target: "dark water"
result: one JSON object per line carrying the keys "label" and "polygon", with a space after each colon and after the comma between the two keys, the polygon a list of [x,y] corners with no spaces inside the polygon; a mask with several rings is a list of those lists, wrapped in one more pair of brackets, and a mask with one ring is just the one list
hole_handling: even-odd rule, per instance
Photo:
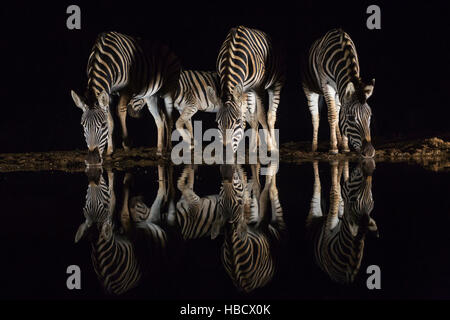
{"label": "dark water", "polygon": [[[133,243],[133,257],[142,262],[139,273],[143,276],[127,288],[126,274],[122,283],[125,289],[119,298],[162,300],[185,299],[354,299],[407,299],[411,298],[450,299],[450,259],[448,246],[450,242],[449,179],[448,173],[435,173],[419,167],[401,164],[377,163],[369,185],[374,207],[367,213],[376,223],[377,232],[361,227],[364,245],[359,269],[350,267],[357,275],[345,284],[335,282],[332,276],[320,268],[314,259],[312,238],[306,224],[313,194],[314,180],[313,163],[298,165],[281,164],[272,190],[277,190],[285,228],[278,224],[270,235],[279,235],[281,240],[269,235],[272,274],[256,277],[255,279],[267,278],[259,287],[250,280],[236,285],[221,260],[226,231],[222,231],[213,241],[209,234],[199,239],[184,239],[178,226],[169,226],[162,215],[163,221],[155,223],[164,233],[168,244],[165,249],[158,248],[158,241],[132,226],[138,219],[132,220],[125,232],[119,217],[124,200],[128,199],[128,209],[132,198],[140,196],[139,200],[150,208],[159,188],[157,167],[135,169],[127,174],[127,181],[124,185],[125,172],[114,172],[115,214],[111,219],[113,235]],[[86,220],[83,213],[89,181],[84,173],[70,174],[58,172],[39,172],[35,173],[9,173],[0,175],[0,193],[2,197],[2,221],[0,245],[2,254],[0,299],[46,299],[51,298],[74,299],[114,298],[118,296],[105,287],[105,279],[114,267],[108,268],[103,278],[96,275],[90,245],[98,239],[100,227],[94,223],[78,243],[73,242],[79,226]],[[193,190],[200,197],[220,194],[222,179],[219,166],[198,166],[195,171]],[[330,197],[333,164],[322,162],[318,164],[320,174],[322,211],[326,213],[331,210]],[[173,168],[172,176],[165,180],[165,186],[174,190],[166,199],[173,199],[175,206],[180,200],[181,194],[176,182],[185,168],[180,166]],[[66,286],[67,275],[66,270],[69,265],[78,265],[81,270],[81,290],[68,290]],[[366,268],[371,265],[378,265],[381,271],[381,289],[368,290]],[[349,163],[350,178],[358,164]],[[251,177],[251,168],[243,167],[249,182]],[[261,176],[261,192],[265,186],[265,177]],[[270,201],[267,200],[266,214],[271,212]],[[108,173],[103,171],[103,179],[108,183]],[[246,284],[249,292],[238,289]],[[160,168],[160,172],[169,173],[170,169]],[[367,175],[362,175],[362,182],[367,182]],[[343,188],[343,178],[337,180]],[[112,266],[117,262],[109,261]]]}

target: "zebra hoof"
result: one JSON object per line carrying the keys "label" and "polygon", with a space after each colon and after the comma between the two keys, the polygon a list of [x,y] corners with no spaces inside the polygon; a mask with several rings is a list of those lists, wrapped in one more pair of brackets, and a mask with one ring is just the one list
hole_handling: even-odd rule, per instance
{"label": "zebra hoof", "polygon": [[340,151],[343,153],[347,153],[345,154],[350,153],[350,149],[346,148],[345,148]]}
{"label": "zebra hoof", "polygon": [[337,155],[338,153],[338,149],[330,149],[329,152],[330,155]]}

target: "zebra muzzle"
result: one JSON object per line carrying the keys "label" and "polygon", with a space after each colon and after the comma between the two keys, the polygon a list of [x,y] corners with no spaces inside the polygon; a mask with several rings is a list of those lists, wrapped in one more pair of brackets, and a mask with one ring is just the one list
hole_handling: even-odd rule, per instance
{"label": "zebra muzzle", "polygon": [[375,155],[375,150],[371,142],[364,139],[363,142],[361,149],[361,155],[365,158],[373,158]]}
{"label": "zebra muzzle", "polygon": [[97,147],[93,150],[88,150],[88,153],[86,157],[85,162],[87,166],[97,166],[102,164],[102,160],[98,147]]}

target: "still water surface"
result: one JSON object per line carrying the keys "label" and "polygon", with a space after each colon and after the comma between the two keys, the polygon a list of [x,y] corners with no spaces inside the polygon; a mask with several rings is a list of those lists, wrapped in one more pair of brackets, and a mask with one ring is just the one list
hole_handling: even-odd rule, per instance
{"label": "still water surface", "polygon": [[[449,175],[403,164],[377,163],[374,172],[359,164],[342,162],[315,162],[299,165],[281,164],[277,175],[259,176],[255,167],[185,166],[137,168],[128,172],[118,171],[90,175],[91,183],[85,173],[40,172],[32,173],[9,173],[0,175],[0,193],[2,197],[2,223],[0,244],[2,254],[0,299],[36,299],[59,298],[63,299],[124,298],[160,300],[189,299],[389,299],[421,298],[434,299],[450,298],[450,240]],[[68,265],[78,265],[81,270],[81,290],[68,290],[66,286]],[[381,290],[368,290],[366,268],[375,264],[381,269]]]}

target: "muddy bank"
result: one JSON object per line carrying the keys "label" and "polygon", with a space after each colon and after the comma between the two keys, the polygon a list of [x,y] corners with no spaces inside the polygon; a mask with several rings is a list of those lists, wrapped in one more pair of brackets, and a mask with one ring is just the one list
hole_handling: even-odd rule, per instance
{"label": "muddy bank", "polygon": [[[436,137],[432,138],[397,142],[387,142],[378,144],[375,158],[376,162],[401,162],[420,165],[434,171],[450,171],[450,142]],[[74,151],[63,151],[9,154],[0,154],[0,172],[57,170],[71,172],[80,172],[85,170],[84,158],[87,150],[76,150]],[[283,144],[280,149],[280,161],[294,163],[309,162],[315,160],[326,161],[334,159],[347,159],[356,162],[360,157],[353,152],[347,154],[329,155],[327,142],[323,141],[319,146],[319,152],[310,152],[310,142],[291,142]],[[104,168],[122,169],[151,166],[170,161],[170,154],[166,154],[162,157],[156,155],[156,148],[135,148],[127,152],[121,149],[117,150],[112,157],[104,158]]]}
{"label": "muddy bank", "polygon": [[[375,160],[378,162],[403,162],[411,164],[418,164],[433,171],[450,170],[450,142],[446,141],[437,137],[396,142],[382,142],[376,145],[376,153]],[[311,148],[311,142],[291,142],[282,145],[280,152],[281,161],[297,163],[315,160],[325,161],[333,159],[346,159],[356,161],[360,158],[357,153],[351,152],[347,154],[329,155],[327,152],[328,145],[326,141],[319,144],[318,152],[314,153],[309,151]]]}

